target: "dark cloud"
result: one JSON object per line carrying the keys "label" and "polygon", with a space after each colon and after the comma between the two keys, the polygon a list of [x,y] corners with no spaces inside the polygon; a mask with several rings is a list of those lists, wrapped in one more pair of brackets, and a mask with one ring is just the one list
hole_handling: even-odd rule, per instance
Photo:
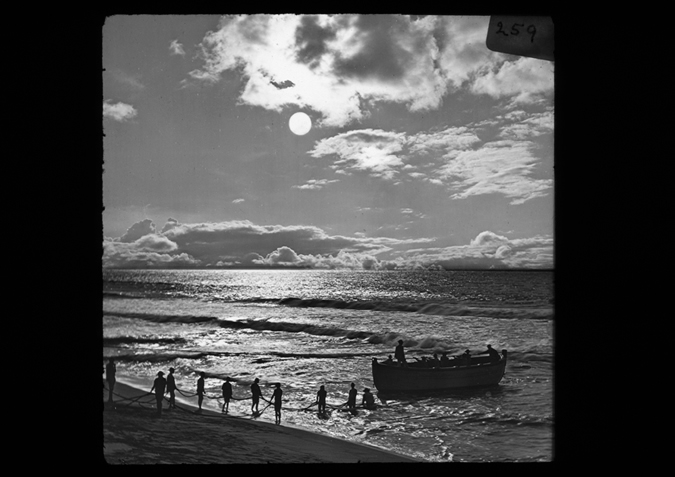
{"label": "dark cloud", "polygon": [[302,18],[300,26],[297,27],[295,35],[296,46],[298,47],[296,54],[296,59],[312,68],[317,66],[322,56],[326,53],[327,49],[326,42],[335,38],[337,32],[329,28],[325,28],[319,25],[316,16],[306,16]]}
{"label": "dark cloud", "polygon": [[278,89],[283,89],[295,86],[295,85],[292,81],[288,80],[287,80],[280,83],[278,83],[274,81],[270,81],[270,83]]}
{"label": "dark cloud", "polygon": [[398,16],[362,15],[356,20],[355,25],[358,29],[357,40],[360,44],[360,48],[356,54],[348,57],[339,56],[335,59],[334,68],[337,74],[349,77],[368,78],[372,77],[384,81],[395,81],[404,76],[413,59],[411,53],[399,45],[397,39],[409,30],[408,21]]}

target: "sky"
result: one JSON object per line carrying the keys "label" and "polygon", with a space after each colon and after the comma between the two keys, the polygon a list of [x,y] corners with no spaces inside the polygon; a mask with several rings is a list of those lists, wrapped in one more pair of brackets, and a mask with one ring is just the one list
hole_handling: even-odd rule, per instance
{"label": "sky", "polygon": [[[326,15],[120,15],[108,17],[102,27],[103,162],[103,268],[296,268],[378,270],[405,269],[553,269],[554,265],[554,62],[496,52],[485,47],[490,16]],[[293,133],[288,121],[297,111],[308,114],[312,127],[304,136]]]}

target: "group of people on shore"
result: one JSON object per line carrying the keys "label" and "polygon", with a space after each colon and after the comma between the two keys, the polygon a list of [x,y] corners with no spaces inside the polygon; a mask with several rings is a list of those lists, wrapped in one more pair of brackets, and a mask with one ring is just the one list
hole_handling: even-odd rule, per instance
{"label": "group of people on shore", "polygon": [[[166,378],[163,371],[159,371],[149,392],[155,394],[157,413],[161,416],[165,394],[169,393],[169,409],[175,408],[175,393],[177,389],[174,374],[175,369],[171,367]],[[269,402],[274,405],[275,415],[275,421],[278,425],[281,421],[281,414],[283,390],[280,383],[276,383],[273,393]],[[250,385],[251,393],[251,413],[255,416],[260,415],[259,404],[262,393],[259,383],[259,378],[255,378],[254,382]],[[105,369],[109,395],[108,401],[112,403],[115,381],[116,367],[114,359],[109,359]],[[228,413],[230,401],[234,395],[230,378],[226,377],[221,387],[223,400],[222,413]],[[196,395],[198,399],[198,412],[201,412],[204,397],[206,393],[205,388],[206,372],[200,372],[197,382]],[[319,414],[325,415],[327,392],[323,384],[317,393],[316,401]],[[358,392],[354,383],[351,383],[347,404],[347,408],[353,415],[356,411],[356,400]],[[368,409],[376,408],[374,397],[369,388],[364,387],[362,405]]]}

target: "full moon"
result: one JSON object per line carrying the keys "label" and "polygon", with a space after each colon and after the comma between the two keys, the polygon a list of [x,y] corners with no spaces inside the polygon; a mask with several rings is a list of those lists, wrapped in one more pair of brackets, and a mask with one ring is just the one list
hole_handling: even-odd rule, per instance
{"label": "full moon", "polygon": [[297,135],[304,135],[310,131],[312,124],[310,117],[306,113],[298,112],[293,114],[290,118],[289,123],[289,127],[292,132]]}

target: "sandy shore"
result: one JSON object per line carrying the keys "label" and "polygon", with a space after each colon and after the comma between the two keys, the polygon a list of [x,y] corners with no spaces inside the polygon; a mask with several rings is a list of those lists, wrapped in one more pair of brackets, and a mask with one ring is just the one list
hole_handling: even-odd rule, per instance
{"label": "sandy shore", "polygon": [[207,410],[197,413],[197,407],[185,400],[177,401],[177,409],[167,410],[166,400],[162,417],[156,415],[153,396],[147,396],[147,391],[119,382],[115,386],[114,403],[107,403],[108,395],[104,389],[103,423],[104,459],[108,464],[245,464],[268,463],[412,463],[420,461],[366,445],[318,434],[281,424],[277,425],[241,416],[227,415]]}

